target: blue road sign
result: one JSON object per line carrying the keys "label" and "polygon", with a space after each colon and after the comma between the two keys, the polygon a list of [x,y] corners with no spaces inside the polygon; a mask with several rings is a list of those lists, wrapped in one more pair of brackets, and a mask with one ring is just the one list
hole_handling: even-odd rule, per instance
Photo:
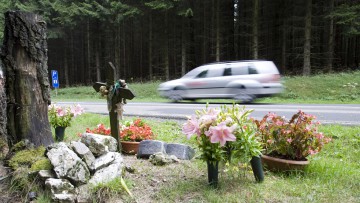
{"label": "blue road sign", "polygon": [[52,70],[51,72],[52,78],[52,84],[54,88],[59,88],[59,87],[58,72],[56,70]]}

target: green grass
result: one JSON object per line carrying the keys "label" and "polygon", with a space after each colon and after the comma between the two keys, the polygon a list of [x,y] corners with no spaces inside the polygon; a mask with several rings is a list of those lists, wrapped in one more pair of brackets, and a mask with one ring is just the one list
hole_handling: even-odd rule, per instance
{"label": "green grass", "polygon": [[[259,99],[255,102],[264,103],[343,103],[356,104],[360,103],[360,71],[354,71],[354,72],[331,74],[321,74],[308,77],[301,76],[291,77],[284,77],[285,92],[274,97]],[[56,91],[52,89],[51,96],[54,101],[103,101],[104,99],[99,96],[91,86],[80,86],[78,87],[62,88]],[[128,84],[130,89],[134,92],[136,96],[133,100],[135,102],[163,102],[168,100],[160,97],[157,91],[157,88],[161,81],[153,81],[155,82],[135,83]],[[201,102],[209,101],[226,102],[232,103],[232,100],[198,100]]]}
{"label": "green grass", "polygon": [[[320,153],[310,158],[311,163],[303,173],[294,173],[288,174],[265,172],[265,181],[259,184],[255,183],[253,175],[249,168],[243,168],[239,171],[233,170],[223,171],[224,166],[221,166],[221,171],[219,179],[220,183],[220,188],[215,190],[207,187],[206,165],[203,161],[195,159],[185,166],[181,164],[176,167],[182,167],[179,174],[174,174],[176,180],[163,185],[159,189],[156,193],[152,194],[152,198],[154,202],[359,202],[360,200],[360,126],[322,125],[320,130],[333,139],[331,143],[327,144]],[[175,143],[185,143],[194,147],[196,146],[193,140],[187,140],[181,132],[181,123],[170,120],[166,120],[142,119],[150,125],[157,136],[158,140]],[[76,118],[73,123],[72,127],[67,128],[66,140],[70,140],[77,139],[77,132],[83,132],[87,127],[93,128],[99,123],[108,123],[108,116],[102,116],[91,114],[85,114]],[[126,117],[125,121],[134,119]]]}

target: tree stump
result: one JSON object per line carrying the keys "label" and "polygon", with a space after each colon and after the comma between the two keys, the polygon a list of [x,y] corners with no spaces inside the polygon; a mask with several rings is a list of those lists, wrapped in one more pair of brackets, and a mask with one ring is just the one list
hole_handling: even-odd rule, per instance
{"label": "tree stump", "polygon": [[27,139],[36,146],[42,145],[46,146],[54,142],[48,118],[48,106],[51,102],[47,66],[46,24],[39,15],[20,11],[9,11],[5,13],[5,28],[4,33],[5,35],[1,52],[1,57],[4,67],[6,79],[7,111],[7,124],[8,142],[10,147],[14,144],[22,140]]}

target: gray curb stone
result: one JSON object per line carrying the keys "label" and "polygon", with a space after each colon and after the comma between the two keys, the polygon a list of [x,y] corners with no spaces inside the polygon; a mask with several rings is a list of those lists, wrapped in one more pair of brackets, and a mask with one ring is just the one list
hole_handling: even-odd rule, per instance
{"label": "gray curb stone", "polygon": [[179,159],[185,160],[189,160],[193,158],[195,154],[195,150],[189,146],[188,145],[180,144],[168,144],[164,142],[156,140],[144,140],[140,142],[138,151],[137,156],[137,158],[148,158],[152,155],[157,153],[161,153],[169,155],[173,155],[177,157]]}
{"label": "gray curb stone", "polygon": [[177,157],[179,159],[186,160],[190,160],[194,157],[195,153],[195,150],[189,146],[188,145],[180,144],[167,144],[166,147],[166,153],[169,155],[173,155]]}
{"label": "gray curb stone", "polygon": [[166,143],[161,141],[155,140],[144,140],[140,142],[138,151],[137,156],[139,158],[149,158],[151,154],[152,155],[159,152],[166,154]]}

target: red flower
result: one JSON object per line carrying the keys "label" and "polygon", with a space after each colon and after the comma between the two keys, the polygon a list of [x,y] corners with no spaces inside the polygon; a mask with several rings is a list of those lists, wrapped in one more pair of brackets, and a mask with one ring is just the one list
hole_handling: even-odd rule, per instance
{"label": "red flower", "polygon": [[127,126],[121,126],[120,137],[122,140],[127,141],[139,141],[153,139],[154,134],[153,133],[150,127],[146,124],[140,119],[137,119]]}

